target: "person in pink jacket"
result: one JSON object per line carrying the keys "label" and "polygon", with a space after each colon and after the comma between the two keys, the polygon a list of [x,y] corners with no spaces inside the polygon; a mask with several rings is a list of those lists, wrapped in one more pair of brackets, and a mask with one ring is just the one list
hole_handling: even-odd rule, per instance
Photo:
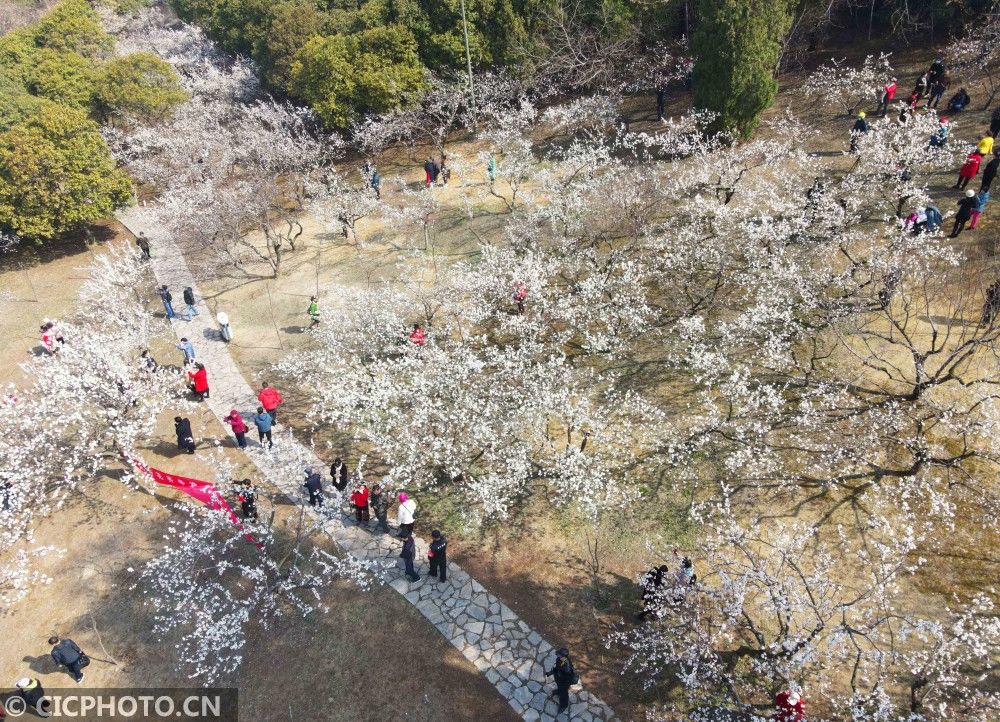
{"label": "person in pink jacket", "polygon": [[244,420],[237,410],[233,409],[230,414],[223,418],[224,422],[228,423],[231,427],[237,442],[239,448],[246,448],[245,434],[248,428]]}

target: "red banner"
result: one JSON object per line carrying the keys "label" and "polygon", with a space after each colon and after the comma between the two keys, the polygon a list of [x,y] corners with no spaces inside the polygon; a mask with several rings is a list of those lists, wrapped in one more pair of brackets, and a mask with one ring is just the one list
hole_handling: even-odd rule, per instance
{"label": "red banner", "polygon": [[[147,466],[132,458],[131,462],[138,471],[148,474],[156,483],[177,489],[189,495],[203,503],[211,509],[225,512],[238,528],[243,529],[243,524],[219,491],[216,486],[208,482],[172,474]],[[263,545],[256,541],[250,533],[244,533],[245,537],[261,549]]]}

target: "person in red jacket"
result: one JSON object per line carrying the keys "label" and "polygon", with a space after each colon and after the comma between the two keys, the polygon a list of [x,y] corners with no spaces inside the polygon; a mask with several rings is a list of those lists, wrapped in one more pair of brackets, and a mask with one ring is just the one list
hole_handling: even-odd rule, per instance
{"label": "person in red jacket", "polygon": [[896,78],[892,78],[883,88],[883,93],[880,100],[880,106],[881,116],[885,117],[889,106],[894,99],[897,88]]}
{"label": "person in red jacket", "polygon": [[419,324],[414,324],[411,332],[409,336],[410,342],[419,347],[421,347],[425,345],[426,334],[424,328]]}
{"label": "person in red jacket", "polygon": [[248,428],[240,413],[236,409],[232,409],[229,415],[223,418],[224,422],[228,423],[231,427],[237,442],[239,448],[246,448],[245,434]]}
{"label": "person in red jacket", "polygon": [[775,705],[776,711],[775,722],[804,722],[805,718],[804,706],[804,702],[799,694],[792,690],[786,690],[775,696]]}
{"label": "person in red jacket", "polygon": [[207,377],[207,371],[202,363],[195,363],[195,372],[189,372],[189,377],[192,381],[194,393],[202,400],[209,397],[209,387]]}
{"label": "person in red jacket", "polygon": [[351,504],[354,508],[357,522],[360,526],[363,522],[366,526],[370,519],[369,502],[369,490],[363,481],[353,492],[351,496]]}
{"label": "person in red jacket", "polygon": [[528,293],[526,285],[522,282],[519,282],[515,284],[512,300],[514,301],[519,315],[524,313],[525,307],[525,303]]}
{"label": "person in red jacket", "polygon": [[283,401],[280,393],[266,382],[264,382],[258,395],[258,399],[261,405],[271,418],[271,424],[277,424],[277,408]]}
{"label": "person in red jacket", "polygon": [[980,164],[983,156],[974,150],[967,158],[960,170],[958,181],[954,187],[956,189],[964,189],[970,180],[978,175]]}

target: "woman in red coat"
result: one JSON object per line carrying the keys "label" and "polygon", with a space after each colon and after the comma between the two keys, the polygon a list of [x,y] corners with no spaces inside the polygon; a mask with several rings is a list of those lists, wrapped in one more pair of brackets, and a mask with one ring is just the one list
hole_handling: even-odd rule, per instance
{"label": "woman in red coat", "polygon": [[363,482],[360,486],[356,487],[351,496],[351,503],[355,510],[356,519],[359,524],[363,523],[367,524],[370,519],[369,504],[369,490]]}
{"label": "woman in red coat", "polygon": [[958,181],[954,189],[964,189],[970,180],[976,177],[978,173],[981,161],[983,156],[977,150],[970,154],[960,170]]}
{"label": "woman in red coat", "polygon": [[409,336],[410,342],[417,346],[421,347],[425,345],[425,339],[426,335],[423,327],[419,324],[414,324],[411,332]]}
{"label": "woman in red coat", "polygon": [[204,366],[200,363],[195,364],[196,371],[188,374],[193,384],[193,391],[202,400],[209,397],[209,387],[207,377],[207,372]]}
{"label": "woman in red coat", "polygon": [[234,408],[230,413],[222,420],[230,425],[235,436],[239,448],[245,448],[246,444],[245,435],[248,429],[247,425],[239,412]]}

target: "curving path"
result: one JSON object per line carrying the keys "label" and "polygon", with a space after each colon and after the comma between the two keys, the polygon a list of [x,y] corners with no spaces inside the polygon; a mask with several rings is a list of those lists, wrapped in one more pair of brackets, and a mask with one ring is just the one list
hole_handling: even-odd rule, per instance
{"label": "curving path", "polygon": [[[448,583],[440,584],[424,576],[416,584],[408,581],[398,566],[388,570],[388,583],[438,629],[495,687],[515,711],[528,721],[555,720],[557,705],[550,695],[553,686],[547,685],[544,670],[554,662],[554,647],[455,563],[449,563]],[[186,336],[194,345],[197,358],[210,372],[211,396],[206,402],[219,420],[234,408],[247,411],[256,406],[256,391],[246,382],[218,332],[212,314],[202,300],[180,248],[174,242],[146,226],[140,209],[131,209],[120,214],[119,219],[134,234],[145,231],[153,246],[152,268],[159,283],[168,285],[173,295],[175,310],[182,308],[181,291],[186,285],[195,288],[200,314],[189,323],[178,317],[171,324],[178,337]],[[389,535],[375,535],[347,522],[347,515],[342,514],[326,523],[326,531],[349,553],[360,558],[395,558],[400,543]],[[595,696],[578,687],[570,693],[569,719],[585,722],[617,719],[611,709]],[[274,447],[283,457],[323,470],[328,466],[304,446],[283,434]],[[296,470],[293,480],[278,477],[272,464],[264,465],[259,454],[248,454],[264,478],[293,498],[304,501]],[[426,556],[426,543],[417,537],[418,561]]]}

